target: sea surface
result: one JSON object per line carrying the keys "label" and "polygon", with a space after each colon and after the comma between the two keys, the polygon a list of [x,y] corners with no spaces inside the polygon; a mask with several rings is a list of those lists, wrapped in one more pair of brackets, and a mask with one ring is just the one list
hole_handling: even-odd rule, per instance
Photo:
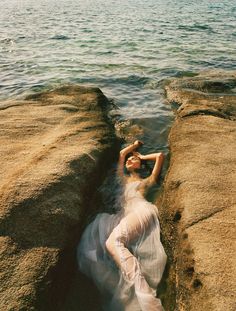
{"label": "sea surface", "polygon": [[173,117],[170,108],[166,103],[163,95],[162,82],[166,78],[193,74],[201,70],[216,69],[236,70],[236,0],[230,0],[118,0],[1,0],[0,19],[0,99],[12,98],[44,90],[67,83],[87,84],[101,88],[105,95],[112,99],[117,108],[112,113],[120,121],[121,129],[125,128],[130,140],[134,138],[143,138],[145,143],[144,151],[162,150],[167,153],[167,134]]}

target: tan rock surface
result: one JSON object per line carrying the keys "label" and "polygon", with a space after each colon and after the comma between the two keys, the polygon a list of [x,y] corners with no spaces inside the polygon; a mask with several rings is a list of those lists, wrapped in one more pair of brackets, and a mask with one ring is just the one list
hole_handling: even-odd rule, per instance
{"label": "tan rock surface", "polygon": [[[65,86],[52,91],[30,96],[26,100],[4,102],[0,103],[0,154],[1,158],[0,185],[0,310],[59,310],[52,300],[63,300],[69,279],[73,273],[74,256],[73,249],[75,244],[78,240],[78,226],[89,205],[92,193],[111,159],[112,151],[112,146],[114,142],[113,129],[107,117],[108,100],[99,89],[74,86]],[[56,293],[60,287],[62,292]]]}
{"label": "tan rock surface", "polygon": [[236,311],[236,186],[236,72],[205,72],[195,77],[189,78],[174,79],[165,86],[168,101],[179,107],[176,113],[176,119],[169,135],[169,141],[171,152],[171,157],[169,170],[165,180],[162,210],[163,226],[164,234],[167,240],[166,245],[169,253],[170,263],[169,279],[171,291],[176,291],[176,307],[168,306],[167,310],[204,311]]}

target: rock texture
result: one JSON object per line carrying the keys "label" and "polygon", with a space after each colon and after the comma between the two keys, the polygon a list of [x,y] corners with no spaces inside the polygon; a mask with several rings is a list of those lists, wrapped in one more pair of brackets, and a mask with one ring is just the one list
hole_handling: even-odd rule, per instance
{"label": "rock texture", "polygon": [[108,100],[99,89],[74,86],[65,86],[55,90],[30,96],[24,100],[4,102],[0,103],[0,126],[1,130],[0,141],[1,168],[0,173],[0,301],[0,310],[59,310],[59,305],[63,300],[75,267],[75,260],[74,247],[79,238],[79,226],[89,206],[92,194],[97,184],[101,179],[111,158],[114,141],[113,128],[107,117],[106,111],[109,105]]}
{"label": "rock texture", "polygon": [[170,260],[169,280],[171,291],[176,294],[176,306],[170,305],[165,301],[168,310],[203,311],[236,311],[236,187],[236,72],[204,72],[194,77],[169,80],[165,87],[167,98],[171,104],[178,107],[175,120],[169,136],[169,141],[171,153],[170,167],[165,180],[162,208],[163,228]]}

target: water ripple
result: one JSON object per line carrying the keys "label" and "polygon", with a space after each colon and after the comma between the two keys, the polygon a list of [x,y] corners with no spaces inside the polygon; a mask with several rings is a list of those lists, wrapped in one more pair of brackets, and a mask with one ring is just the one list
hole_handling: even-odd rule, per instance
{"label": "water ripple", "polygon": [[70,38],[68,36],[59,34],[57,35],[55,35],[49,39],[56,40],[69,40]]}
{"label": "water ripple", "polygon": [[234,0],[213,3],[206,0],[197,1],[191,0],[176,1],[164,0],[122,0],[118,1],[98,0],[94,6],[94,0],[88,0],[79,2],[74,0],[26,0],[22,1],[14,0],[1,0],[0,23],[1,30],[0,39],[0,72],[1,90],[0,97],[5,98],[52,87],[64,83],[75,83],[90,84],[102,88],[105,93],[116,100],[121,108],[120,113],[121,118],[164,118],[166,112],[163,108],[163,99],[161,86],[163,79],[173,76],[193,75],[200,70],[219,68],[228,69],[236,69],[236,34],[235,30],[236,8]]}

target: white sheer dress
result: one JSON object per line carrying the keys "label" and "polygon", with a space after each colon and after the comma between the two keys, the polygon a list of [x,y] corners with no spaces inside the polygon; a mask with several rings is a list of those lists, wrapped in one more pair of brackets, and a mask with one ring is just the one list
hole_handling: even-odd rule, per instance
{"label": "white sheer dress", "polygon": [[116,214],[101,213],[97,215],[94,221],[88,225],[82,237],[78,247],[78,263],[80,271],[85,274],[94,281],[100,292],[103,299],[103,309],[107,311],[159,311],[163,310],[161,302],[156,296],[156,288],[161,279],[166,263],[166,255],[160,240],[160,228],[157,207],[146,200],[137,189],[142,181],[138,180],[126,184],[124,194],[124,204],[122,209]]}

